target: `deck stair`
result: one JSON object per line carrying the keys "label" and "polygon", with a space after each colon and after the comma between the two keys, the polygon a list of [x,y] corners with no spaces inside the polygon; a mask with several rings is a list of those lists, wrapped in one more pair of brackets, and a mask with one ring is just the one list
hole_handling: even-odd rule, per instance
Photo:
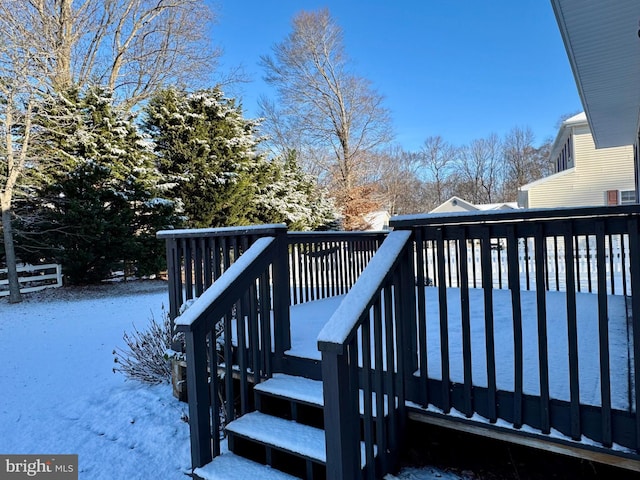
{"label": "deck stair", "polygon": [[322,382],[301,377],[282,374],[277,374],[254,388],[256,411],[246,414],[231,422],[226,427],[229,449],[235,456],[240,456],[296,477],[310,480],[326,479],[326,462],[325,439],[323,427],[323,405]]}

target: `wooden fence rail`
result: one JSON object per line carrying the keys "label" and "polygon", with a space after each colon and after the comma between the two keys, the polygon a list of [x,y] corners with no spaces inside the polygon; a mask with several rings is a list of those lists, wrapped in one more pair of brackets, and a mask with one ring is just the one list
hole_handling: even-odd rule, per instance
{"label": "wooden fence rail", "polygon": [[[57,264],[45,264],[43,265],[19,265],[17,269],[19,278],[20,292],[25,293],[39,291],[48,288],[57,288],[63,285],[61,265]],[[7,273],[7,269],[0,269],[0,296],[5,296],[9,295]]]}

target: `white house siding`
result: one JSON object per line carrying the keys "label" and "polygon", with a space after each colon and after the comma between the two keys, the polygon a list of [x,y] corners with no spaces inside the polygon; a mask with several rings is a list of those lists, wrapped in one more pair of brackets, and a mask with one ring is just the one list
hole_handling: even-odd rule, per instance
{"label": "white house siding", "polygon": [[528,192],[528,208],[544,208],[582,206],[602,206],[607,205],[607,190],[631,190],[635,189],[634,175],[633,146],[628,146],[596,149],[588,126],[575,126],[573,130],[573,156],[575,160],[575,167],[560,173],[530,184],[525,188]]}

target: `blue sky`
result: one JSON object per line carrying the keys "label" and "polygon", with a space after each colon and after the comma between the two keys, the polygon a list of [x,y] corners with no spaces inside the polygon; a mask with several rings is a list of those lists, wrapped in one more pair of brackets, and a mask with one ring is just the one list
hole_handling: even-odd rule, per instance
{"label": "blue sky", "polygon": [[515,126],[530,127],[536,136],[536,145],[557,134],[556,125],[560,116],[583,110],[550,2],[542,0],[323,0],[210,0],[219,20],[212,30],[213,43],[223,49],[222,68],[242,66],[252,81],[233,91],[233,95],[240,99],[247,117],[258,116],[256,101],[260,95],[270,95],[269,87],[262,81],[263,72],[258,64],[260,55],[270,54],[273,44],[282,41],[291,30],[291,18],[301,10],[317,10],[326,7],[344,32],[345,47],[357,74],[371,81],[374,89],[385,97],[385,104],[391,113],[397,143],[408,150],[416,150],[428,136],[440,135],[446,140],[459,146],[495,132],[501,136]]}

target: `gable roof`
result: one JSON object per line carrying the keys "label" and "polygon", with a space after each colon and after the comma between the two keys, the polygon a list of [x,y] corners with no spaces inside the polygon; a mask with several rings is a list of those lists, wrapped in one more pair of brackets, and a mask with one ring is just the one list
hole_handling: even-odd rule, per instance
{"label": "gable roof", "polygon": [[491,210],[514,209],[519,208],[516,202],[491,203],[489,204],[473,204],[457,196],[453,196],[429,212],[430,213],[436,213],[458,211],[486,211]]}
{"label": "gable roof", "polygon": [[551,163],[555,160],[564,146],[572,131],[572,127],[581,126],[589,126],[585,112],[581,112],[564,120],[561,124],[556,137],[549,152],[548,159]]}
{"label": "gable roof", "polygon": [[637,139],[640,108],[640,89],[637,82],[640,77],[640,41],[638,37],[640,13],[640,0],[597,1],[593,0],[551,0],[579,93],[597,148],[611,147],[634,144]]}
{"label": "gable roof", "polygon": [[501,203],[477,204],[473,205],[479,210],[485,211],[492,210],[515,209],[519,208],[516,202],[503,202]]}
{"label": "gable roof", "polygon": [[457,196],[453,196],[429,212],[430,213],[449,212],[453,210],[460,211],[475,211],[479,209],[469,202],[466,201]]}
{"label": "gable roof", "polygon": [[385,210],[380,210],[367,213],[363,216],[363,220],[368,224],[371,230],[383,230],[388,226],[391,216],[389,212]]}

